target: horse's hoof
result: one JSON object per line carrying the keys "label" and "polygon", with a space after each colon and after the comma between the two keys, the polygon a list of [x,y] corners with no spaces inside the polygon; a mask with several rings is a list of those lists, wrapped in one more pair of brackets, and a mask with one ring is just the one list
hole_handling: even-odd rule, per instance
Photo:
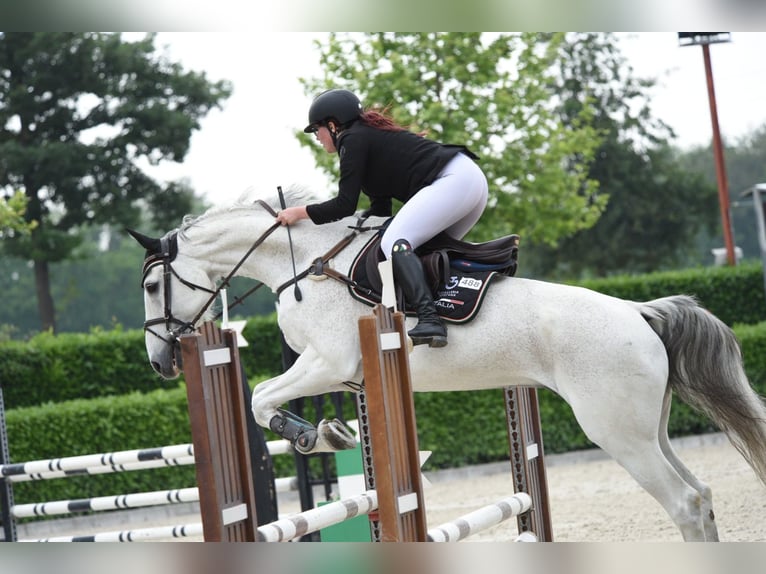
{"label": "horse's hoof", "polygon": [[355,448],[357,442],[356,438],[349,428],[338,419],[334,419],[330,421],[322,419],[317,426],[317,431],[319,435],[319,442],[323,444],[323,450],[332,451],[348,450]]}

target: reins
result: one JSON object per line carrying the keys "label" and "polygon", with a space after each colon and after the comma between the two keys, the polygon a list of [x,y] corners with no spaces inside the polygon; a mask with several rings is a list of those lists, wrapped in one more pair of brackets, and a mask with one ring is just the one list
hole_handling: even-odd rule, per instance
{"label": "reins", "polygon": [[335,270],[328,266],[328,262],[346,248],[360,233],[368,231],[377,231],[383,227],[366,227],[362,226],[363,217],[362,216],[356,226],[349,226],[352,232],[343,237],[335,246],[322,256],[315,259],[309,267],[281,285],[275,291],[277,298],[289,286],[310,275],[318,277],[324,275],[350,286],[364,290],[358,283],[346,275]]}
{"label": "reins", "polygon": [[202,317],[209,307],[213,303],[220,293],[222,289],[226,288],[229,284],[230,280],[234,277],[236,273],[255,249],[263,243],[277,228],[281,226],[280,222],[275,222],[259,237],[240,260],[212,293],[209,299],[190,323],[192,327]]}
{"label": "reins", "polygon": [[[176,254],[172,252],[174,247],[175,234],[169,234],[162,238],[160,252],[147,258],[144,263],[142,285],[150,269],[159,264],[163,264],[164,300],[164,314],[162,318],[148,319],[144,324],[144,329],[169,344],[175,343],[180,335],[193,330],[195,324],[199,321],[223,290],[230,285],[231,280],[250,256],[281,224],[277,220],[253,243],[239,261],[214,289],[195,284],[180,277],[173,267],[172,262]],[[295,265],[293,256],[293,277],[278,287],[275,291],[277,298],[288,287],[305,278],[310,275],[317,276],[325,275],[351,286],[360,287],[351,278],[329,267],[329,261],[350,245],[359,233],[379,229],[378,227],[365,227],[361,225],[363,218],[361,218],[356,226],[350,226],[352,232],[346,235],[324,255],[314,260],[309,268],[300,273],[295,274]],[[192,320],[187,322],[174,317],[170,306],[171,276],[176,277],[182,284],[194,290],[200,289],[211,295]],[[239,304],[248,296],[264,285],[260,282],[228,306],[229,310]],[[259,199],[254,201],[276,219],[278,213],[265,201]],[[169,339],[164,337],[150,327],[164,323]],[[220,318],[222,312],[214,318]],[[171,328],[174,323],[177,327]]]}

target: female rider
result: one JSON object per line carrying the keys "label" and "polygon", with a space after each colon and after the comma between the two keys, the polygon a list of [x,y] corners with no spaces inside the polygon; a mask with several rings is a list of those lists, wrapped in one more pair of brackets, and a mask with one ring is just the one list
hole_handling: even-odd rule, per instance
{"label": "female rider", "polygon": [[479,159],[464,146],[443,144],[418,135],[397,124],[386,114],[372,110],[365,111],[356,95],[347,90],[334,89],[318,94],[309,108],[309,124],[303,131],[314,134],[328,153],[338,153],[340,161],[339,193],[325,202],[287,208],[278,213],[278,220],[285,226],[307,218],[317,225],[354,215],[361,191],[370,197],[370,215],[391,216],[393,198],[404,203],[384,232],[381,243],[384,256],[391,259],[395,280],[402,288],[406,300],[417,312],[418,324],[408,333],[414,344],[428,344],[434,348],[447,345],[447,328],[437,314],[430,289],[427,285],[421,263],[413,250],[442,231],[460,240],[479,219],[486,205],[488,190],[487,179],[474,160]]}

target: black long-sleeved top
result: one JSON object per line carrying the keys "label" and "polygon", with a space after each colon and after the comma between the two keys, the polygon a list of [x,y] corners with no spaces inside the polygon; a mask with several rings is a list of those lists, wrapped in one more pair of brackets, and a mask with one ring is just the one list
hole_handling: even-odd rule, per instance
{"label": "black long-sleeved top", "polygon": [[308,205],[307,212],[313,223],[320,224],[337,220],[353,214],[357,208],[360,191],[371,197],[371,215],[391,216],[392,211],[392,197],[405,202],[425,186],[429,185],[448,162],[458,153],[462,152],[472,158],[477,159],[465,146],[443,144],[417,135],[408,131],[386,131],[356,122],[339,134],[336,145],[340,159],[339,193],[336,197],[320,203]]}

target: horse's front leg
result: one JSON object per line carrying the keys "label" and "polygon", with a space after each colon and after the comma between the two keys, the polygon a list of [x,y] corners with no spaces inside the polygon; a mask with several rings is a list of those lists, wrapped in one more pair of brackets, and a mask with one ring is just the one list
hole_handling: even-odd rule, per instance
{"label": "horse's front leg", "polygon": [[348,390],[338,382],[337,369],[330,365],[308,347],[285,373],[256,385],[252,395],[252,410],[256,422],[263,427],[271,430],[292,443],[297,451],[306,454],[321,452],[332,452],[354,448],[356,444],[355,436],[347,426],[337,419],[323,420],[316,426],[292,413],[278,407],[297,397],[311,396],[338,390]]}

